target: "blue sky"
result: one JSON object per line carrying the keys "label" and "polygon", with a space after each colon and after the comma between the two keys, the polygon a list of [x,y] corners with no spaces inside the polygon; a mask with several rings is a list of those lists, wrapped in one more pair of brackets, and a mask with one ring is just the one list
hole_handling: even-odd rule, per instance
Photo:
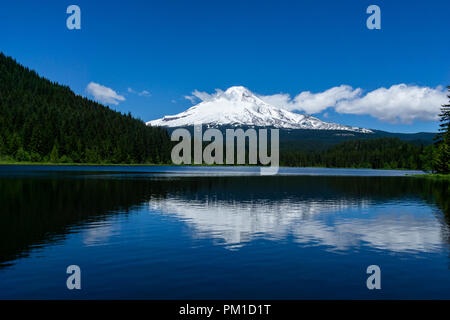
{"label": "blue sky", "polygon": [[[217,88],[224,90],[232,85],[243,85],[259,95],[269,97],[281,93],[287,108],[296,108],[294,98],[302,92],[309,91],[313,104],[330,95],[315,95],[336,87],[358,95],[356,100],[305,108],[326,121],[398,132],[436,131],[439,123],[431,118],[437,107],[428,105],[444,95],[444,87],[450,84],[450,44],[448,40],[450,2],[442,0],[416,1],[213,1],[60,1],[16,1],[1,1],[0,8],[0,50],[49,79],[70,86],[76,93],[93,98],[87,88],[90,82],[109,88],[122,98],[110,106],[122,112],[129,112],[146,121],[181,112],[193,104],[185,98],[195,90],[211,93]],[[81,9],[81,30],[68,30],[66,26],[66,7],[76,3]],[[366,26],[366,7],[376,3],[381,9],[381,30],[369,30]],[[402,110],[411,117],[398,117],[394,111]],[[405,94],[412,96],[412,101],[403,101]],[[407,86],[392,87],[401,83]],[[386,100],[390,105],[383,109]]]}

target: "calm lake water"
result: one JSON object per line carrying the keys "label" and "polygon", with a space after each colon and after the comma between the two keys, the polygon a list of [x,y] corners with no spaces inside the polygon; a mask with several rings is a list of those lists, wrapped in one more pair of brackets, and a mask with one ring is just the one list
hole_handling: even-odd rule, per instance
{"label": "calm lake water", "polygon": [[[0,298],[63,299],[99,299],[120,298],[143,299],[368,299],[414,298],[427,299],[450,299],[450,188],[448,182],[436,182],[404,176],[414,172],[375,170],[299,168],[282,168],[278,176],[258,176],[258,168],[185,167],[65,166],[0,166]],[[82,276],[82,290],[66,289],[66,268],[70,265],[80,265]],[[368,290],[366,285],[368,265],[378,265],[381,269],[381,290]]]}

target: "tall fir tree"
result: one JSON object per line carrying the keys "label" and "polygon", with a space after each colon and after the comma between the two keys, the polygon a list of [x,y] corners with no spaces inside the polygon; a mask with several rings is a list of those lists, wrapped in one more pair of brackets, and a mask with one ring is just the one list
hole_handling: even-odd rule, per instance
{"label": "tall fir tree", "polygon": [[[436,155],[434,158],[434,168],[437,173],[450,174],[450,134],[449,130],[450,126],[450,104],[446,104],[441,106],[440,121],[440,128],[436,138]],[[450,86],[446,87],[450,93],[450,87]],[[447,96],[450,100],[450,94]]]}

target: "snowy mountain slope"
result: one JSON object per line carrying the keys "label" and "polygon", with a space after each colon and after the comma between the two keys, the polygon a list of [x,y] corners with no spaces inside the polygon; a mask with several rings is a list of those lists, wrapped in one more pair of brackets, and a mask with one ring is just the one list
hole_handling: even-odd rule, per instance
{"label": "snowy mountain slope", "polygon": [[210,126],[242,126],[273,127],[282,129],[306,129],[329,130],[344,130],[365,133],[371,133],[372,131],[367,129],[324,122],[314,117],[307,115],[294,113],[266,103],[246,88],[241,86],[234,86],[216,95],[211,99],[200,103],[179,114],[168,116],[155,120],[147,122],[147,125],[171,127],[178,127],[191,126],[195,124],[202,124]]}

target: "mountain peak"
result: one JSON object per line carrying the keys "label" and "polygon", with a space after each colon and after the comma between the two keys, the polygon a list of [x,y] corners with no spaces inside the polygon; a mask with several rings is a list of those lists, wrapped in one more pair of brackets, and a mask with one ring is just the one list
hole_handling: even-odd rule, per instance
{"label": "mountain peak", "polygon": [[232,94],[239,95],[252,95],[251,91],[246,88],[247,87],[241,86],[233,86],[229,88],[224,92],[224,93],[228,95],[234,95]]}
{"label": "mountain peak", "polygon": [[343,130],[367,133],[371,133],[371,130],[360,128],[324,122],[312,116],[290,112],[284,109],[268,104],[244,86],[232,86],[225,91],[221,91],[210,99],[204,101],[177,115],[166,116],[160,119],[147,122],[147,125],[173,127],[178,127],[191,126],[195,124],[204,124],[210,126],[245,126],[268,127],[291,129]]}

